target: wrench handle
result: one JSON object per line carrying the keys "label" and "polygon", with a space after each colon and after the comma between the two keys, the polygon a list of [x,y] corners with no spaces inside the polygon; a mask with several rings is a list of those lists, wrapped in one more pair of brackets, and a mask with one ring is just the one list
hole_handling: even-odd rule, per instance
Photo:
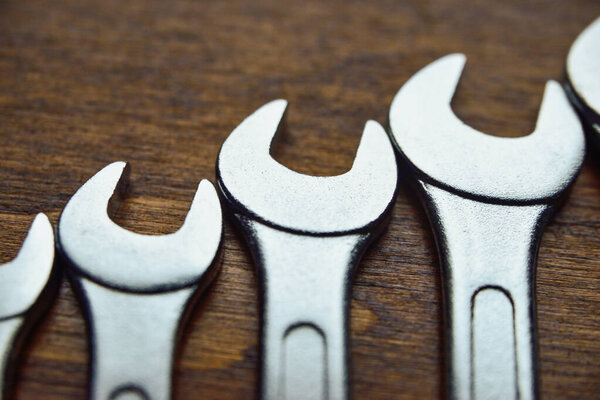
{"label": "wrench handle", "polygon": [[[286,311],[284,307],[278,307],[273,304],[264,305],[263,314],[265,319],[270,319],[263,324],[262,376],[261,395],[262,400],[276,399],[289,400],[314,399],[319,400],[338,399],[342,400],[347,398],[347,357],[344,316],[334,317],[327,323],[309,322],[310,318],[306,317],[296,323],[283,320],[279,322],[272,320]],[[342,309],[331,313],[343,313]]]}
{"label": "wrench handle", "polygon": [[2,400],[7,393],[12,379],[14,359],[18,350],[19,334],[24,325],[24,316],[16,316],[0,321],[0,354],[2,355],[0,359],[0,400]]}
{"label": "wrench handle", "polygon": [[145,294],[124,292],[100,285],[84,277],[74,275],[73,280],[83,300],[90,338],[91,363],[90,400],[166,400],[171,398],[172,385],[171,381],[175,347],[179,332],[179,328],[193,296],[195,287],[188,287],[168,292]]}
{"label": "wrench handle", "polygon": [[457,400],[518,400],[538,399],[535,309],[535,271],[536,259],[543,228],[549,217],[551,208],[548,204],[518,205],[496,204],[465,198],[428,184],[423,184],[428,214],[433,227],[440,256],[444,294],[446,334],[447,375],[448,397]]}
{"label": "wrench handle", "polygon": [[348,396],[348,354],[347,350],[349,299],[353,272],[361,257],[370,235],[360,234],[337,236],[314,236],[297,234],[279,230],[254,221],[246,221],[244,232],[247,234],[258,270],[263,293],[262,306],[262,358],[261,399],[266,400],[345,400]]}

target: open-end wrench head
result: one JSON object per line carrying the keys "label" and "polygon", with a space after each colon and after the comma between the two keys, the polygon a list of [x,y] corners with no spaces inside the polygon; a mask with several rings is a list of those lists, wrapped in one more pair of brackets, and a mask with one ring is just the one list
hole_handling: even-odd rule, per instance
{"label": "open-end wrench head", "polygon": [[218,156],[217,167],[218,185],[228,202],[238,211],[283,229],[316,234],[339,233],[368,229],[384,217],[394,201],[397,181],[397,168],[393,149],[382,127],[376,121],[367,121],[352,169],[342,175],[327,177],[319,177],[304,175],[291,170],[274,160],[270,154],[271,143],[274,137],[282,128],[287,102],[283,100],[277,100],[266,104],[244,120],[225,141]]}
{"label": "open-end wrench head", "polygon": [[580,34],[571,47],[567,60],[566,71],[570,87],[577,99],[575,99],[579,104],[581,111],[591,124],[596,131],[600,136],[600,18],[598,18]]}
{"label": "open-end wrench head", "polygon": [[38,298],[48,282],[50,277],[54,261],[54,234],[47,216],[41,213],[36,216],[33,222],[21,249],[15,259],[10,262],[0,266],[0,320],[22,314],[28,311]]}
{"label": "open-end wrench head", "polygon": [[498,201],[533,202],[558,197],[573,180],[579,171],[585,152],[585,142],[581,125],[559,84],[552,81],[547,82],[535,130],[530,135],[516,138],[494,137],[478,131],[464,124],[451,110],[451,101],[467,58],[461,54],[452,54],[433,62],[414,75],[397,93],[390,108],[389,121],[391,137],[400,153],[417,172],[420,178],[457,192]]}
{"label": "open-end wrench head", "polygon": [[84,275],[101,284],[126,291],[149,292],[171,290],[191,285],[199,281],[212,265],[217,253],[222,234],[222,221],[220,203],[213,185],[207,180],[201,181],[183,225],[177,232],[160,236],[139,234],[124,229],[113,222],[107,212],[116,210],[114,202],[119,199],[119,189],[126,187],[129,168],[126,162],[115,162],[105,167],[81,186],[69,201],[61,214],[58,226],[58,240],[61,251],[72,267]]}

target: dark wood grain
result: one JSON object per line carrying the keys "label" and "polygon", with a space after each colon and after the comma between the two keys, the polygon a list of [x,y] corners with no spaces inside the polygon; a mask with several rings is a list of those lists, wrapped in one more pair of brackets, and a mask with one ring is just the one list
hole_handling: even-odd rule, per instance
{"label": "dark wood grain", "polygon": [[[174,231],[181,224],[200,178],[214,178],[214,163],[220,144],[243,118],[268,100],[284,97],[291,102],[288,131],[276,154],[278,160],[299,172],[320,175],[340,174],[350,167],[366,119],[385,123],[389,104],[397,89],[418,69],[438,57],[451,52],[465,52],[470,59],[454,103],[455,112],[475,128],[497,135],[520,136],[533,129],[545,81],[560,78],[568,48],[578,33],[600,13],[600,4],[597,0],[470,2],[448,0],[428,1],[235,2],[98,1],[58,0],[50,2],[0,0],[0,263],[15,255],[35,212],[44,210],[55,224],[61,208],[81,183],[111,160],[131,161],[133,189],[116,218],[118,223],[137,232],[159,234]],[[400,190],[389,230],[366,256],[354,281],[351,319],[351,389],[355,399],[434,399],[443,395],[439,265],[427,220],[415,196],[404,186]],[[567,202],[545,232],[538,260],[537,291],[542,396],[546,399],[598,399],[600,393],[600,163],[589,156]],[[226,227],[222,272],[194,312],[183,341],[175,372],[175,399],[251,399],[256,397],[258,325],[257,282],[246,248],[230,226]],[[68,283],[63,281],[57,299],[26,345],[17,373],[15,398],[56,400],[85,398],[88,354],[83,317]]]}

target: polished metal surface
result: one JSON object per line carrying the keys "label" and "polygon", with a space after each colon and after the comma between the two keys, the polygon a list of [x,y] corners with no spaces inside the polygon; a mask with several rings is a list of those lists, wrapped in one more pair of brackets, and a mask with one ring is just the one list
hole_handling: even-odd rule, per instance
{"label": "polished metal surface", "polygon": [[421,195],[436,237],[443,281],[448,397],[455,400],[510,399],[530,400],[538,398],[537,379],[535,308],[535,270],[537,253],[544,226],[556,208],[561,197],[577,175],[584,157],[585,145],[582,128],[559,85],[548,81],[535,132],[528,136],[517,138],[491,137],[468,127],[453,114],[450,105],[465,59],[460,53],[440,58],[415,74],[398,92],[392,103],[389,116],[391,137]]}
{"label": "polished metal surface", "polygon": [[303,175],[287,169],[272,158],[269,153],[271,142],[283,123],[286,101],[276,100],[263,106],[239,125],[224,142],[217,161],[218,187],[232,217],[245,236],[257,267],[262,293],[262,357],[261,398],[269,400],[280,399],[345,400],[348,396],[347,346],[349,298],[353,273],[367,247],[385,227],[395,196],[397,181],[397,168],[393,149],[383,128],[374,121],[367,122],[353,167],[347,173],[332,177],[316,177]]}
{"label": "polished metal surface", "polygon": [[13,373],[13,362],[17,355],[19,345],[22,341],[28,330],[43,310],[49,306],[53,289],[52,281],[56,283],[57,279],[52,279],[54,259],[54,234],[50,223],[46,215],[40,213],[35,218],[20,251],[14,260],[0,266],[0,349],[1,353],[0,368],[0,399],[5,398],[8,391]]}
{"label": "polished metal surface", "polygon": [[[287,104],[286,100],[275,100],[263,106],[248,117],[235,129],[224,143],[218,158],[218,165],[227,166],[218,168],[220,186],[235,207],[259,220],[291,230],[312,233],[342,233],[361,229],[372,224],[376,225],[390,205],[389,194],[395,191],[396,179],[384,179],[395,159],[381,125],[374,121],[367,121],[352,168],[344,174],[328,177],[315,177],[297,173],[280,164],[269,155],[271,143],[281,130]],[[362,208],[357,204],[366,204]]]}
{"label": "polished metal surface", "polygon": [[579,120],[571,110],[566,96],[558,83],[551,81],[547,83],[535,130],[530,135],[517,138],[506,138],[489,136],[466,125],[453,114],[450,104],[466,59],[463,54],[453,54],[444,57],[424,68],[403,85],[392,102],[389,123],[397,149],[426,179],[470,195],[505,201],[539,201],[553,196],[565,189],[570,183],[583,157],[582,145],[583,139],[579,132]]}
{"label": "polished metal surface", "polygon": [[582,116],[584,122],[590,129],[591,139],[600,147],[600,18],[598,18],[584,30],[574,42],[567,57],[566,70],[567,81],[566,88],[569,97]]}
{"label": "polished metal surface", "polygon": [[61,214],[58,226],[57,238],[61,252],[67,261],[71,278],[85,311],[90,336],[91,366],[90,398],[94,400],[162,400],[171,398],[171,379],[174,353],[180,329],[197,295],[214,277],[218,269],[217,255],[222,233],[222,220],[219,200],[213,185],[205,179],[201,182],[184,223],[177,232],[163,236],[143,235],[122,229],[110,219],[110,213],[116,211],[120,195],[127,186],[129,167],[125,162],[116,162],[107,166],[87,181],[72,197]]}

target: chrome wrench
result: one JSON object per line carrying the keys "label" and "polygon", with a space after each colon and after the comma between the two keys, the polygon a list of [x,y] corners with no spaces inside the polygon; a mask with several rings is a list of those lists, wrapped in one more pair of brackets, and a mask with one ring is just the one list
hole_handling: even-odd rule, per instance
{"label": "chrome wrench", "polygon": [[584,136],[579,122],[559,84],[551,81],[547,83],[535,131],[526,137],[508,138],[488,136],[465,125],[452,112],[450,104],[465,62],[465,55],[453,54],[435,61],[414,75],[399,91],[392,102],[389,115],[390,136],[412,175],[420,193],[434,232],[440,257],[445,308],[448,397],[457,400],[477,399],[528,400],[537,398],[535,318],[535,271],[537,252],[544,227],[581,167],[585,151]]}
{"label": "chrome wrench", "polygon": [[184,223],[177,232],[161,236],[143,235],[128,231],[115,224],[108,216],[116,210],[120,194],[127,187],[129,168],[125,162],[116,162],[105,167],[80,187],[67,204],[60,217],[57,236],[61,251],[68,263],[70,276],[84,309],[88,323],[91,354],[90,398],[94,400],[163,400],[171,398],[171,379],[175,347],[183,324],[196,296],[214,277],[218,269],[217,255],[222,233],[221,209],[215,189],[207,179],[201,182]]}
{"label": "chrome wrench", "polygon": [[247,240],[257,268],[262,294],[262,356],[261,399],[283,399],[342,400],[348,397],[347,347],[348,329],[348,313],[352,275],[366,248],[384,228],[395,197],[397,178],[397,167],[393,149],[382,127],[374,121],[367,122],[352,169],[344,174],[332,177],[316,177],[299,174],[284,167],[269,155],[271,142],[282,127],[287,101],[277,100],[263,106],[243,121],[224,142],[217,160],[218,189],[230,213]]}

